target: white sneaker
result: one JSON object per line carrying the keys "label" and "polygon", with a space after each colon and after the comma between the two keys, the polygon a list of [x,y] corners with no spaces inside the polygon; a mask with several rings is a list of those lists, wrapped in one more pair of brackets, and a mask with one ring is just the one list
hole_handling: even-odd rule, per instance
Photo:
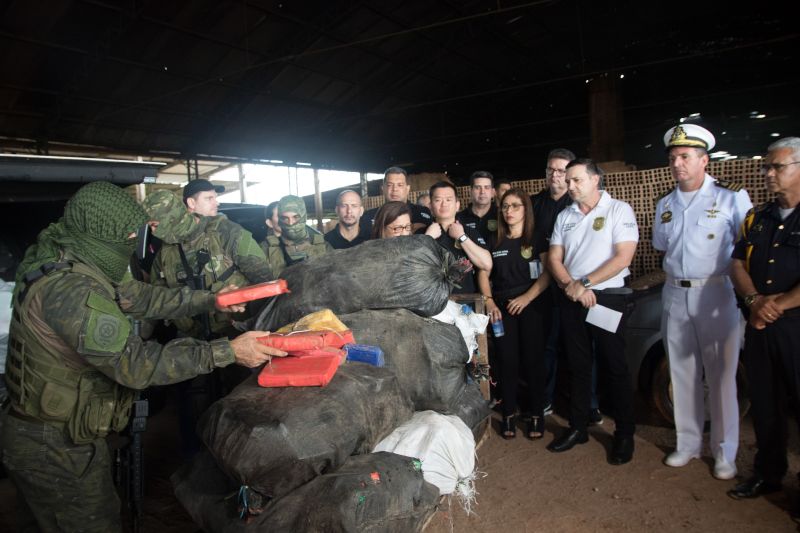
{"label": "white sneaker", "polygon": [[671,467],[682,467],[689,463],[691,459],[696,459],[700,457],[700,455],[694,453],[677,450],[667,456],[664,460],[664,464]]}
{"label": "white sneaker", "polygon": [[720,458],[715,461],[713,472],[713,476],[717,479],[722,480],[730,480],[734,478],[737,474],[737,470],[735,464],[732,464],[723,458]]}

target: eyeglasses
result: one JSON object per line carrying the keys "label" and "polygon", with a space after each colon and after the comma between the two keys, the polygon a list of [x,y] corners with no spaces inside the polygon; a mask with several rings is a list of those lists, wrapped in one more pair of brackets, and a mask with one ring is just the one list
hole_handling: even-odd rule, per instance
{"label": "eyeglasses", "polygon": [[566,175],[566,170],[552,168],[548,167],[547,169],[546,167],[546,175],[549,176],[555,175],[559,175],[561,176]]}
{"label": "eyeglasses", "polygon": [[787,164],[773,163],[766,163],[761,165],[760,168],[761,173],[764,175],[768,174],[770,170],[774,170],[777,174],[786,167],[790,165],[796,164],[800,163],[800,161],[794,161],[796,162],[785,163]]}
{"label": "eyeglasses", "polygon": [[513,203],[511,204],[503,204],[500,209],[504,212],[506,212],[512,210],[516,210],[524,206],[523,205],[522,203]]}
{"label": "eyeglasses", "polygon": [[410,232],[412,228],[411,224],[404,225],[386,226],[386,227],[392,234],[397,235],[406,232]]}

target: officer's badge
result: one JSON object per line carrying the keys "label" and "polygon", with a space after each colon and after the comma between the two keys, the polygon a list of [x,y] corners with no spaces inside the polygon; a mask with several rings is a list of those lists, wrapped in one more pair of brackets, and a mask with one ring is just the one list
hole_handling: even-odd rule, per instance
{"label": "officer's badge", "polygon": [[759,233],[763,231],[763,225],[760,223],[759,223],[750,230],[751,233]]}
{"label": "officer's badge", "polygon": [[672,212],[670,211],[666,211],[662,213],[661,218],[661,223],[667,223],[671,221],[672,219]]}
{"label": "officer's badge", "polygon": [[493,232],[497,230],[497,220],[493,219],[491,219],[487,221],[487,228],[488,230]]}
{"label": "officer's badge", "polygon": [[533,253],[533,248],[530,246],[526,246],[521,248],[521,256],[525,259],[529,259],[532,257]]}
{"label": "officer's badge", "polygon": [[596,218],[595,218],[592,226],[593,230],[598,231],[602,230],[605,224],[605,218],[603,217],[598,217]]}
{"label": "officer's badge", "polygon": [[713,208],[706,210],[708,218],[716,218],[717,213],[721,212],[720,211]]}

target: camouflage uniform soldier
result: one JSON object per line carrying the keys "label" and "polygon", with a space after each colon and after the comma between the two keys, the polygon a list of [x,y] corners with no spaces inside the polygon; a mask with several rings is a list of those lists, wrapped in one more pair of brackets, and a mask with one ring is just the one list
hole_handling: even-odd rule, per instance
{"label": "camouflage uniform soldier", "polygon": [[[247,230],[223,216],[200,216],[190,213],[178,197],[170,191],[161,190],[147,196],[143,205],[151,220],[158,223],[153,233],[165,243],[161,248],[153,264],[151,275],[152,282],[170,287],[188,286],[195,289],[206,288],[215,293],[228,285],[245,286],[272,280],[272,275],[263,252]],[[184,334],[198,338],[214,338],[234,334],[229,314],[213,313],[208,319],[208,331],[204,331],[205,325],[190,318],[172,320]],[[233,317],[240,320],[245,316]]]}
{"label": "camouflage uniform soldier", "polygon": [[125,311],[143,318],[163,318],[165,314],[194,312],[208,308],[212,297],[207,293],[194,294],[153,288],[134,282],[118,285],[127,269],[135,243],[135,229],[147,219],[145,213],[124,191],[108,183],[96,182],[82,187],[66,205],[63,219],[44,230],[19,267],[6,370],[10,404],[2,412],[1,458],[21,498],[19,530],[38,529],[45,531],[120,531],[120,503],[112,482],[109,450],[103,437],[126,426],[135,389],[180,381],[235,362],[252,368],[268,360],[272,351],[254,339],[265,332],[249,332],[232,341],[222,340],[210,343],[184,338],[165,345],[145,341],[133,334]]}
{"label": "camouflage uniform soldier", "polygon": [[297,196],[289,195],[280,199],[278,207],[279,224],[281,231],[281,236],[269,235],[261,244],[273,273],[277,276],[288,266],[301,262],[307,258],[325,254],[333,249],[321,233],[306,225],[307,213],[304,201]]}

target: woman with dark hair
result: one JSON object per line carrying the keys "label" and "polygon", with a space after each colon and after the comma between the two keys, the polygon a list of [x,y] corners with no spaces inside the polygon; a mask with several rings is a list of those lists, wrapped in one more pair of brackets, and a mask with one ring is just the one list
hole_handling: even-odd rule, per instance
{"label": "woman with dark hair", "polygon": [[478,281],[481,292],[487,299],[487,311],[493,323],[503,320],[505,334],[494,339],[500,362],[499,384],[502,395],[502,411],[503,417],[501,432],[504,439],[516,437],[517,388],[520,366],[527,385],[528,412],[524,417],[527,421],[526,433],[529,439],[541,439],[544,434],[544,399],[545,377],[544,351],[551,324],[552,297],[548,291],[551,276],[540,266],[545,263],[547,249],[545,240],[539,231],[535,233],[532,207],[528,193],[513,187],[503,195],[500,205],[502,216],[498,217],[498,230],[489,243],[492,254],[493,266],[491,274],[479,270]]}
{"label": "woman with dark hair", "polygon": [[412,213],[406,202],[395,201],[391,201],[384,204],[377,212],[373,224],[371,236],[372,239],[389,238],[405,235],[411,235],[412,229],[412,225],[411,221]]}

